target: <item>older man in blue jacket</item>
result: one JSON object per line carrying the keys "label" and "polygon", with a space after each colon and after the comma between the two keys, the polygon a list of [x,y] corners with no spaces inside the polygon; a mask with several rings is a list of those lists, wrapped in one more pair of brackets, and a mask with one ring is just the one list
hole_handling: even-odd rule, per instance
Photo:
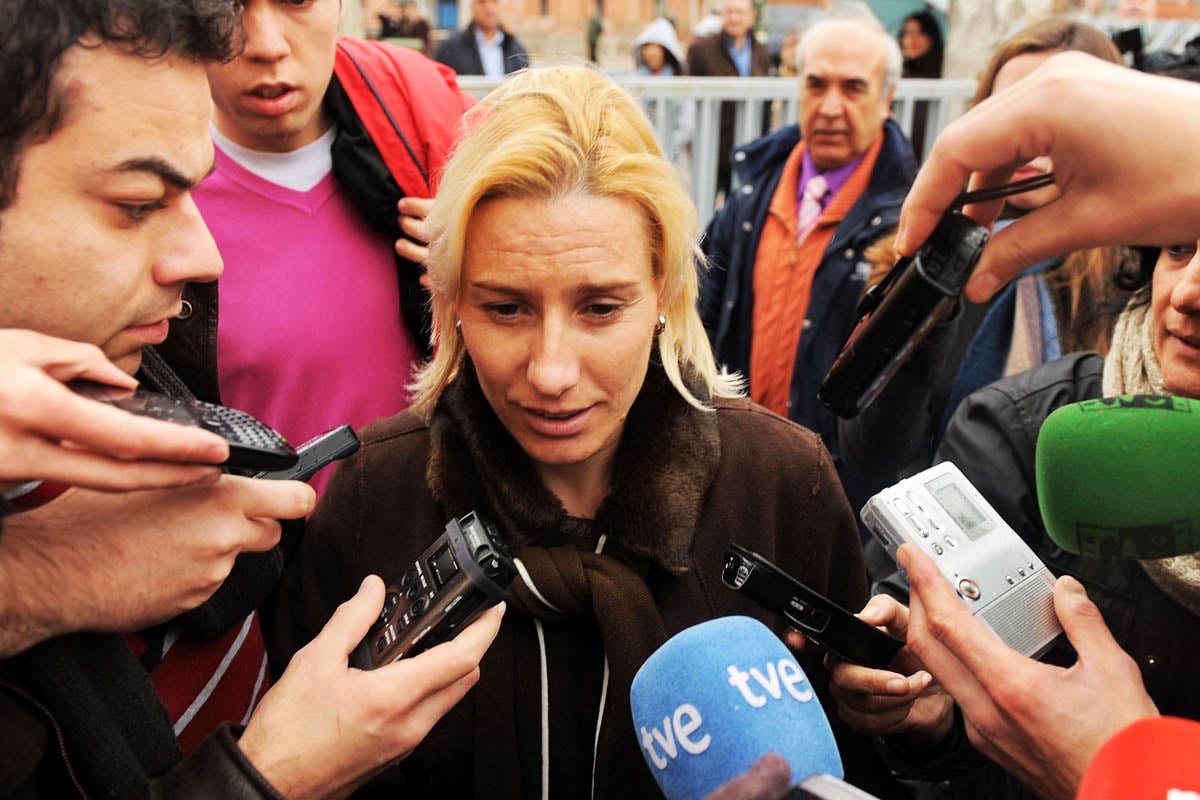
{"label": "older man in blue jacket", "polygon": [[[872,19],[827,19],[811,28],[799,45],[797,59],[800,78],[800,123],[735,150],[734,161],[741,185],[710,223],[703,246],[710,265],[701,282],[701,313],[719,362],[746,375],[753,400],[821,434],[836,459],[838,454],[835,417],[816,400],[817,389],[855,323],[855,309],[864,289],[868,270],[864,250],[897,223],[901,204],[917,171],[910,143],[888,115],[902,60],[896,42]],[[852,504],[865,501],[871,489],[839,462],[839,471]]]}

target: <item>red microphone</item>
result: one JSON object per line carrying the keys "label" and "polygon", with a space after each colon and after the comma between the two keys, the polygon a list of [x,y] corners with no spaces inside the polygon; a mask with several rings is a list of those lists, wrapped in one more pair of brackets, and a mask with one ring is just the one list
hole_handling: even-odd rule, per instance
{"label": "red microphone", "polygon": [[1077,800],[1200,800],[1200,722],[1165,716],[1140,720],[1124,728],[1104,743],[1090,762],[1076,796]]}

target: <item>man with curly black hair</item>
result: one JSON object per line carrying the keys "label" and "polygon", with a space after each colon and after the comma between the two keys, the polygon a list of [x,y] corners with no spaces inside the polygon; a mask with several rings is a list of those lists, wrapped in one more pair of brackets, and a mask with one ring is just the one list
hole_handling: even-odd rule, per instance
{"label": "man with curly black hair", "polygon": [[[301,517],[313,508],[314,492],[296,481],[261,481],[225,474],[184,487],[112,494],[44,483],[18,499],[22,509],[5,517],[0,542],[0,758],[0,797],[321,797],[344,794],[371,772],[408,752],[476,680],[478,660],[499,626],[499,613],[489,613],[451,643],[370,673],[349,669],[346,658],[377,618],[385,595],[382,581],[371,576],[272,687],[257,610],[281,573],[280,520]],[[209,126],[213,106],[205,66],[230,59],[240,47],[239,0],[6,0],[0,8],[0,275],[0,325],[96,345],[112,363],[154,388],[187,396],[187,388],[155,351],[181,310],[184,285],[216,280],[223,262],[191,196],[215,161]]]}

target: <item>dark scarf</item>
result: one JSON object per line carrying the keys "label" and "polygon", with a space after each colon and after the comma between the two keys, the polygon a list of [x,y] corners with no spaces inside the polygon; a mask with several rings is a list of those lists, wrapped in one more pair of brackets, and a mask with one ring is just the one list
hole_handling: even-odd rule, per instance
{"label": "dark scarf", "polygon": [[[471,364],[467,362],[442,397],[431,422],[431,451],[427,477],[433,495],[453,517],[475,508],[486,509],[525,567],[537,592],[519,577],[511,590],[510,617],[488,653],[476,693],[476,795],[500,798],[538,797],[541,776],[522,776],[517,736],[496,734],[511,731],[516,709],[541,702],[538,674],[517,676],[517,663],[530,663],[517,642],[530,640],[512,618],[513,613],[549,622],[580,618],[583,625],[596,625],[611,673],[596,756],[595,797],[652,796],[657,793],[634,734],[628,699],[632,677],[644,661],[667,637],[648,584],[656,577],[685,575],[692,567],[692,541],[704,496],[715,475],[720,454],[716,414],[692,408],[682,399],[658,366],[652,365],[628,417],[616,457],[611,491],[591,521],[569,518],[561,502],[544,485],[527,456],[497,418],[484,397]],[[602,555],[575,547],[572,540],[585,544],[606,535]]]}
{"label": "dark scarf", "polygon": [[910,59],[904,59],[902,63],[902,76],[908,78],[924,78],[929,79],[941,77],[943,64],[943,50],[935,46],[923,55]]}

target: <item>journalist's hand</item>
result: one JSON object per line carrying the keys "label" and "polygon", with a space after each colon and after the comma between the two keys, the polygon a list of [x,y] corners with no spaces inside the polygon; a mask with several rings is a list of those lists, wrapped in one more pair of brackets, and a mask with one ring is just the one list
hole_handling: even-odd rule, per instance
{"label": "journalist's hand", "polygon": [[[854,664],[831,656],[825,660],[831,675],[830,689],[838,707],[839,716],[859,732],[869,735],[907,734],[920,746],[930,746],[945,739],[953,725],[953,700],[933,678],[916,655],[907,647],[901,649],[887,671]],[[858,616],[872,625],[880,626],[897,638],[905,640],[908,633],[909,609],[887,594],[873,596]]]}
{"label": "journalist's hand", "polygon": [[380,614],[386,590],[380,577],[368,576],[354,597],[342,604],[314,640],[295,654],[279,682],[267,693],[253,715],[239,743],[249,760],[283,795],[291,799],[343,797],[378,770],[409,754],[443,715],[478,681],[480,660],[498,632],[504,604],[488,611],[452,639],[421,654],[366,672],[348,666],[348,658]]}
{"label": "journalist's hand", "polygon": [[791,786],[791,770],[787,760],[777,753],[770,752],[763,755],[744,773],[723,784],[707,796],[704,800],[782,800],[787,797]]}
{"label": "journalist's hand", "polygon": [[11,654],[56,634],[82,630],[123,632],[137,630],[172,618],[203,603],[222,584],[240,552],[270,550],[281,534],[278,519],[300,518],[311,511],[316,497],[308,485],[292,481],[262,481],[226,475],[213,484],[115,494],[73,488],[47,505],[6,518],[0,542],[0,640],[0,655]]}
{"label": "journalist's hand", "polygon": [[[965,293],[971,301],[982,302],[1027,266],[1055,255],[1101,245],[1130,244],[1163,245],[1200,239],[1200,187],[1194,177],[1200,170],[1200,84],[1152,76],[1080,53],[1059,53],[1024,79],[987,99],[944,129],[914,182],[903,209],[896,247],[906,256],[915,253],[957,194],[970,182],[972,189],[1006,183],[1016,168],[1038,156],[1050,156],[1061,197],[999,231],[986,247]],[[998,202],[968,210],[979,220],[989,224],[1001,208]]]}
{"label": "journalist's hand", "polygon": [[63,386],[63,382],[83,378],[131,389],[137,382],[106,359],[98,348],[22,330],[0,330],[0,490],[27,480],[40,479],[97,489],[120,490],[156,488],[216,480],[221,471],[215,466],[228,458],[228,445],[216,434],[180,425],[142,418],[82,397]]}
{"label": "journalist's hand", "polygon": [[1137,664],[1116,643],[1098,611],[1076,579],[1061,576],[1054,586],[1054,610],[1079,657],[1069,669],[1030,660],[1002,643],[965,607],[929,557],[910,545],[902,545],[897,559],[909,576],[912,595],[907,644],[961,707],[972,745],[1020,778],[1028,787],[1046,800],[1071,800],[1089,759],[1109,736],[1137,719],[1159,714],[1146,693]]}

